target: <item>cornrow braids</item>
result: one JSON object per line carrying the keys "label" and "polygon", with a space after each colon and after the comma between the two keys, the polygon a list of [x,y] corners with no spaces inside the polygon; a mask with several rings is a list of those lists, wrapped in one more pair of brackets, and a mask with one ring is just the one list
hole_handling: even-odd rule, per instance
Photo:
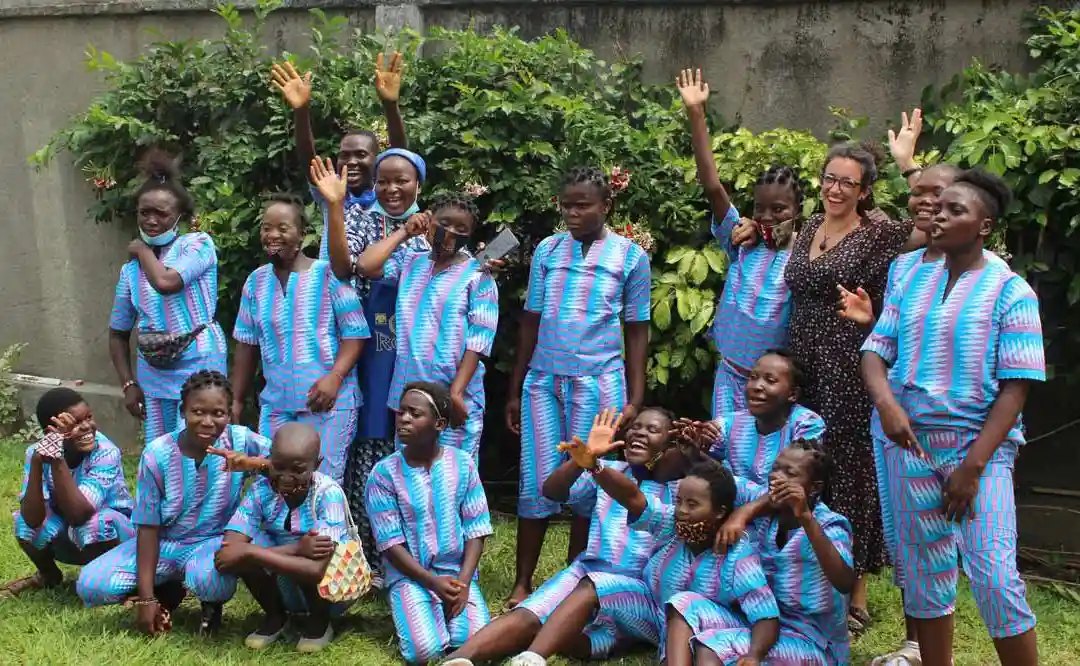
{"label": "cornrow braids", "polygon": [[306,216],[304,204],[300,198],[293,194],[286,192],[278,192],[266,195],[263,210],[264,215],[270,207],[276,204],[282,204],[291,206],[294,210],[296,217],[296,221],[300,235],[303,237],[309,226],[309,222]]}
{"label": "cornrow braids", "polygon": [[439,210],[447,208],[456,208],[471,215],[473,219],[474,230],[482,224],[480,212],[472,197],[467,194],[459,192],[441,193],[434,197],[428,205],[428,210],[434,213]]}
{"label": "cornrow braids", "polygon": [[603,200],[609,200],[612,196],[612,192],[609,177],[603,171],[595,167],[583,167],[579,166],[571,169],[564,175],[563,182],[564,187],[572,185],[585,184],[591,185],[599,189]]}
{"label": "cornrow braids", "polygon": [[737,492],[735,480],[731,472],[725,467],[711,458],[703,458],[693,463],[685,477],[694,477],[702,479],[708,483],[710,491],[710,498],[713,510],[718,512],[722,510],[726,514],[730,514],[734,507]]}
{"label": "cornrow braids", "polygon": [[421,381],[408,383],[403,391],[402,396],[412,390],[416,390],[427,394],[431,397],[440,416],[448,419],[451,412],[451,404],[450,393],[448,387],[440,383]]}
{"label": "cornrow braids", "polygon": [[797,209],[800,211],[804,200],[804,191],[798,175],[791,167],[784,165],[778,165],[774,164],[760,174],[755,183],[755,187],[759,186],[776,184],[789,187],[794,195]]}
{"label": "cornrow braids", "polygon": [[803,439],[797,439],[790,444],[790,448],[811,453],[811,480],[821,484],[822,489],[827,487],[831,478],[833,459],[831,455],[825,448],[820,439],[811,440]]}
{"label": "cornrow braids", "polygon": [[227,377],[218,371],[204,369],[196,372],[189,376],[182,386],[181,391],[181,409],[186,402],[189,395],[193,393],[212,388],[217,388],[225,391],[230,405],[233,400],[233,392],[231,384]]}

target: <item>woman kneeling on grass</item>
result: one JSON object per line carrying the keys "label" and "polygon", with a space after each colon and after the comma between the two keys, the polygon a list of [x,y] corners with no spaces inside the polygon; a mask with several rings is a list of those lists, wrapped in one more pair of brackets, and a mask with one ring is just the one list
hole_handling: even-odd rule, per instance
{"label": "woman kneeling on grass", "polygon": [[15,596],[27,590],[58,586],[64,581],[57,563],[84,565],[136,534],[130,518],[133,503],[125,482],[119,448],[97,430],[92,411],[81,395],[69,388],[50,389],[36,404],[37,421],[48,430],[43,439],[28,448],[19,510],[14,515],[15,532],[19,545],[38,569],[37,574],[11,582],[0,590],[0,594]]}

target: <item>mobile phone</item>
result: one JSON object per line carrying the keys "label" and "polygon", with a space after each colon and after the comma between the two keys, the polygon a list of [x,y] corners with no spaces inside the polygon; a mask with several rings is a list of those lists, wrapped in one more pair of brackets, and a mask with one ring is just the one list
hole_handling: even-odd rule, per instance
{"label": "mobile phone", "polygon": [[520,242],[509,228],[504,228],[482,251],[477,254],[475,258],[482,264],[492,260],[500,260],[515,250],[520,246]]}

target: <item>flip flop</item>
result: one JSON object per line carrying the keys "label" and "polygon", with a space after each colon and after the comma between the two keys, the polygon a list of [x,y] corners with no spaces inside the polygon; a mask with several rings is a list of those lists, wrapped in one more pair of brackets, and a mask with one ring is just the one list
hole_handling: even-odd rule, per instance
{"label": "flip flop", "polygon": [[62,580],[58,583],[50,586],[39,572],[34,574],[12,581],[0,587],[0,597],[7,598],[14,598],[28,591],[43,589],[50,587],[54,587],[63,584]]}
{"label": "flip flop", "polygon": [[867,610],[852,606],[849,610],[849,615],[847,619],[847,623],[848,629],[853,638],[861,636],[869,629],[872,619]]}

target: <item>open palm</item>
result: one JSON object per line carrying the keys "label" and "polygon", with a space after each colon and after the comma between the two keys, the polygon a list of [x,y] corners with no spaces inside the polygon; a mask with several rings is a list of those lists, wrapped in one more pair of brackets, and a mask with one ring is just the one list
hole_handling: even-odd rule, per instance
{"label": "open palm", "polygon": [[312,73],[307,71],[302,78],[290,62],[286,61],[284,65],[272,64],[272,84],[277,88],[291,108],[296,109],[302,108],[310,102]]}
{"label": "open palm", "polygon": [[396,51],[391,58],[388,65],[384,67],[384,57],[382,53],[378,53],[376,61],[375,84],[377,94],[383,102],[398,102],[400,95],[400,89],[405,66],[402,62],[402,55]]}
{"label": "open palm", "polygon": [[707,102],[710,93],[708,84],[704,80],[700,69],[693,70],[687,69],[683,69],[675,81],[682,99],[685,106],[689,107],[702,106]]}

